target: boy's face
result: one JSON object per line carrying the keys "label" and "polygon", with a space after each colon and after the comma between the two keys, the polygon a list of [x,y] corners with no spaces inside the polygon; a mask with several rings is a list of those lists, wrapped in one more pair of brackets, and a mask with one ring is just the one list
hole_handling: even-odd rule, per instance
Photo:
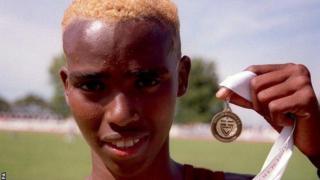
{"label": "boy's face", "polygon": [[92,149],[101,159],[106,166],[114,173],[122,174],[138,172],[163,156],[168,156],[168,136],[174,115],[176,98],[186,92],[190,62],[187,56],[181,59],[173,49],[172,34],[168,27],[162,26],[152,21],[141,20],[137,21],[129,21],[118,23],[109,23],[98,21],[78,20],[67,27],[64,33],[63,40],[64,49],[68,60],[66,68],[61,70],[61,76],[64,83],[66,96],[74,116],[84,137]]}

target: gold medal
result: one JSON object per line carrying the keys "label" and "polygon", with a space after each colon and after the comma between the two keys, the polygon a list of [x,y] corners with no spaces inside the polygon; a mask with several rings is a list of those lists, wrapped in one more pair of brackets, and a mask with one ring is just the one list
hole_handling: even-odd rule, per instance
{"label": "gold medal", "polygon": [[241,133],[242,129],[242,123],[240,119],[236,114],[232,112],[231,108],[229,106],[229,101],[228,99],[225,103],[225,109],[217,114],[212,118],[211,127],[211,131],[215,138],[220,141],[223,142],[231,142],[235,140]]}

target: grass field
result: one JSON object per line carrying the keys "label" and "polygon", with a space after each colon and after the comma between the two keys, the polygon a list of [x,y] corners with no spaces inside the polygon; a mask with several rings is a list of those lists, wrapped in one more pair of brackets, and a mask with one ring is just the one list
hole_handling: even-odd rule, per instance
{"label": "grass field", "polygon": [[[0,132],[0,172],[7,172],[7,179],[12,180],[63,180],[84,179],[89,173],[91,168],[89,150],[87,146],[81,137],[77,137],[74,142],[68,144],[62,135],[29,133],[18,133]],[[259,170],[263,163],[271,146],[270,144],[244,143],[238,143],[224,144],[213,141],[179,140],[175,139],[171,141],[171,149],[172,157],[179,162],[192,164],[197,166],[206,167],[211,169],[245,173],[256,174]],[[300,152],[296,150],[290,162],[287,170],[283,179],[288,180],[316,180],[315,168],[309,162]]]}

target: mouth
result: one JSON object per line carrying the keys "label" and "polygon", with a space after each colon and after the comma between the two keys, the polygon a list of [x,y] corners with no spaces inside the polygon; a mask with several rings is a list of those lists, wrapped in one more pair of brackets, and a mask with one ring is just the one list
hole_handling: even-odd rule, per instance
{"label": "mouth", "polygon": [[143,153],[147,148],[147,146],[149,138],[149,134],[147,133],[142,133],[136,135],[126,136],[116,135],[118,136],[108,137],[103,139],[103,149],[113,156],[120,159],[124,159],[133,158],[137,156],[142,155]]}

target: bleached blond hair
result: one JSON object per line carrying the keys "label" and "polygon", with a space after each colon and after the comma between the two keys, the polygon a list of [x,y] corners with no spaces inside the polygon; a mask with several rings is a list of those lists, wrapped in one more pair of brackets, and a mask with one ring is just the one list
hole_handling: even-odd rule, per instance
{"label": "bleached blond hair", "polygon": [[69,6],[65,12],[62,23],[63,30],[71,23],[76,19],[86,19],[101,20],[110,22],[124,21],[130,19],[152,18],[157,20],[164,24],[168,24],[172,26],[176,32],[179,32],[179,21],[177,9],[175,4],[170,0],[74,0],[72,4]]}

